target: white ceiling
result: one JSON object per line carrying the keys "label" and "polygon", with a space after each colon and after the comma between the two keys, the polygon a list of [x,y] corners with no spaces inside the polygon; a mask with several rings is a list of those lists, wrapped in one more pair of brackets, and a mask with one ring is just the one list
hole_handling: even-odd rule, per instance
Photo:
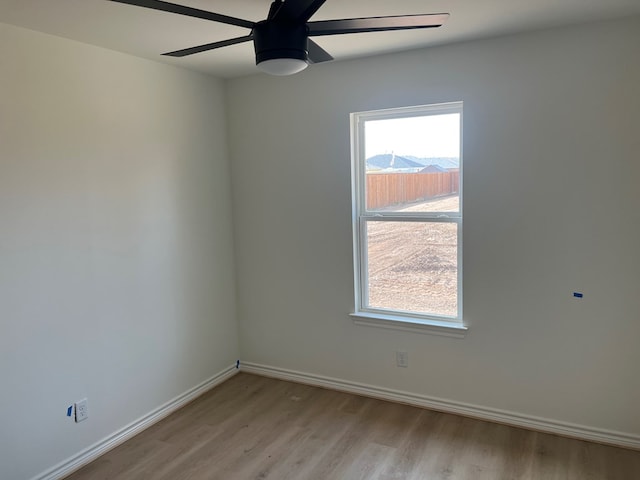
{"label": "white ceiling", "polygon": [[[0,22],[11,24],[103,47],[208,73],[219,77],[228,78],[256,73],[252,43],[245,43],[182,58],[162,57],[160,53],[249,34],[246,29],[103,0],[0,0]],[[640,0],[359,0],[328,0],[312,20],[389,15],[450,12],[451,16],[445,25],[437,29],[341,35],[313,39],[338,60],[511,33],[640,14]],[[253,21],[265,19],[271,0],[170,0],[173,2]]]}

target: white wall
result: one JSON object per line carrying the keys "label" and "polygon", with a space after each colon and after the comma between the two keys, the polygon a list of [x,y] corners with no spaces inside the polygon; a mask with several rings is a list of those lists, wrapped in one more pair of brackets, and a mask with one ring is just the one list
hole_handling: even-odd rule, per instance
{"label": "white wall", "polygon": [[[23,480],[43,472],[231,365],[238,356],[235,302],[231,211],[223,84],[215,79],[113,52],[0,24],[0,479]],[[65,416],[68,404],[85,397],[89,399],[90,419],[77,425]]]}
{"label": "white wall", "polygon": [[[227,90],[237,261],[241,353],[244,361],[317,374],[609,430],[640,434],[638,366],[640,362],[640,254],[640,134],[640,18],[486,40],[354,61],[317,65],[291,78],[251,77],[229,81]],[[470,330],[465,340],[354,326],[347,314],[353,309],[350,196],[349,113],[353,111],[464,100],[464,315]],[[409,369],[395,368],[395,349],[406,349],[410,355]],[[574,290],[585,293],[582,301],[571,297]]]}

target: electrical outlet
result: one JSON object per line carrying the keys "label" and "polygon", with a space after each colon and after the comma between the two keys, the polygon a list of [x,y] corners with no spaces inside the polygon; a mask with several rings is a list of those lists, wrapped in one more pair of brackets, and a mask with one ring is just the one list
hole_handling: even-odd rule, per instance
{"label": "electrical outlet", "polygon": [[408,356],[408,352],[404,351],[396,351],[396,363],[398,367],[408,367],[408,360],[409,362]]}
{"label": "electrical outlet", "polygon": [[87,403],[88,401],[86,398],[79,401],[74,404],[75,408],[75,422],[77,423],[87,419],[88,417],[88,407]]}

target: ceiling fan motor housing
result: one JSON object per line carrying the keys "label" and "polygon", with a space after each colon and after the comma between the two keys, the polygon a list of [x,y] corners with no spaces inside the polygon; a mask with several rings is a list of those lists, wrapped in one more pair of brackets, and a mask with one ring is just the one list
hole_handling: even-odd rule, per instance
{"label": "ceiling fan motor housing", "polygon": [[296,59],[308,62],[307,42],[308,34],[308,29],[306,24],[285,23],[266,20],[256,23],[253,29],[254,46],[256,57],[256,65],[267,60],[286,58]]}

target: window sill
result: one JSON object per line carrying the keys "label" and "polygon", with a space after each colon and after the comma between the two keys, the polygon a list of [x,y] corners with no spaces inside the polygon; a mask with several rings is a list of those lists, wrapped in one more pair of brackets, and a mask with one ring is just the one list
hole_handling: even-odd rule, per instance
{"label": "window sill", "polygon": [[437,335],[458,338],[464,338],[467,332],[468,328],[462,324],[437,320],[415,319],[404,317],[374,313],[364,312],[350,313],[355,325],[366,326],[419,333]]}

